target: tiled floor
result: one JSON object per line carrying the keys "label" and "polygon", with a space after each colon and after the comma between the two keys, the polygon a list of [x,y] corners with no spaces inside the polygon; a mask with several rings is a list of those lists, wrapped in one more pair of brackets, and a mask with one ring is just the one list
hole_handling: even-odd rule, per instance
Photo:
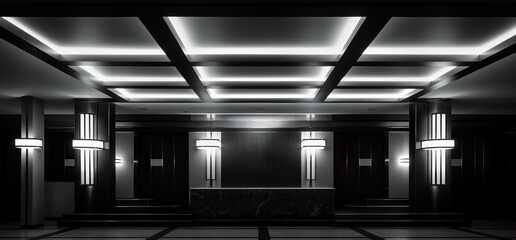
{"label": "tiled floor", "polygon": [[366,239],[423,239],[427,240],[436,239],[516,239],[516,225],[500,225],[476,226],[469,228],[388,228],[370,227],[358,228],[336,227],[279,227],[275,226],[263,227],[190,227],[168,228],[164,227],[150,228],[60,228],[50,223],[45,227],[37,229],[21,229],[15,224],[6,224],[0,225],[0,240],[7,239],[52,239],[56,240],[75,239],[79,240],[96,239],[114,240],[119,239],[129,239],[133,240],[144,239],[194,240],[215,240],[220,239],[241,240],[288,240],[299,239],[303,240]]}

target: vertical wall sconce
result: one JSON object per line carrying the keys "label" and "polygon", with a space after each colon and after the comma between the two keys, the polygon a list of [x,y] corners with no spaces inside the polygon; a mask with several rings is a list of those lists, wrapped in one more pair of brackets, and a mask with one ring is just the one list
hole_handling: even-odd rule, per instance
{"label": "vertical wall sconce", "polygon": [[311,181],[310,182],[310,186],[312,186],[312,181],[316,179],[316,150],[319,149],[324,149],[326,145],[325,139],[321,139],[313,138],[313,134],[314,133],[310,132],[310,137],[306,139],[302,139],[301,145],[302,149],[306,149],[306,179]]}
{"label": "vertical wall sconce", "polygon": [[212,132],[210,132],[208,138],[204,139],[200,139],[196,140],[196,145],[197,149],[204,150],[206,150],[206,179],[211,181],[210,182],[210,186],[212,186],[212,180],[216,180],[216,151],[220,149],[221,147],[221,143],[219,139],[216,139],[212,137]]}
{"label": "vertical wall sconce", "polygon": [[423,150],[428,150],[429,152],[431,175],[431,185],[446,185],[446,150],[454,148],[455,144],[454,140],[446,138],[447,134],[446,127],[446,114],[442,113],[435,113],[431,115],[430,130],[430,139],[422,141],[420,144],[420,148]]}
{"label": "vertical wall sconce", "polygon": [[104,149],[104,142],[99,140],[95,140],[95,135],[94,114],[80,114],[80,139],[74,139],[72,142],[72,147],[80,151],[80,158],[81,180],[81,185],[92,185],[95,183],[96,155],[96,151]]}

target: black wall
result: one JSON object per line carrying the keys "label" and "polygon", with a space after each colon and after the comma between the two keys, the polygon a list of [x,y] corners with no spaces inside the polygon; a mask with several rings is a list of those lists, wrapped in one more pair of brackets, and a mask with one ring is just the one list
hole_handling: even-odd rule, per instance
{"label": "black wall", "polygon": [[301,187],[301,163],[300,132],[222,132],[222,155],[223,161],[221,165],[222,182],[221,183],[222,187]]}
{"label": "black wall", "polygon": [[452,167],[452,180],[451,184],[453,195],[453,207],[456,211],[465,212],[477,219],[516,219],[516,198],[514,193],[516,188],[516,132],[492,131],[484,131],[477,129],[468,129],[453,134],[453,138],[456,139],[456,147],[452,152],[452,159],[462,159],[462,166],[458,166]]}
{"label": "black wall", "polygon": [[[136,131],[135,150],[135,155],[138,161],[135,171],[135,198],[152,198],[163,204],[188,204],[189,199],[188,152],[188,132],[168,132],[164,133],[148,132],[140,132]],[[163,159],[163,166],[151,166],[151,159]]]}
{"label": "black wall", "polygon": [[74,181],[75,167],[71,166],[65,166],[65,159],[75,159],[74,150],[72,147],[72,142],[74,135],[73,130],[47,130],[45,133],[45,181],[63,181],[72,182]]}
{"label": "black wall", "polygon": [[20,116],[0,116],[0,194],[0,222],[7,222],[18,221],[20,218],[20,201],[21,157],[20,150],[14,147],[14,139],[21,137],[20,120]]}
{"label": "black wall", "polygon": [[[349,203],[363,203],[365,198],[383,198],[387,197],[385,170],[386,148],[387,150],[386,132],[363,133],[343,132],[334,132],[334,186],[336,190],[336,206]],[[372,158],[372,166],[359,166],[359,158]]]}

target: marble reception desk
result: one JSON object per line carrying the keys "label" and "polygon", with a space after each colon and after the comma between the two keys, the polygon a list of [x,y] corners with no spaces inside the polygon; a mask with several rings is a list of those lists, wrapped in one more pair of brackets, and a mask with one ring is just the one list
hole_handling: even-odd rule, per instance
{"label": "marble reception desk", "polygon": [[335,201],[335,192],[334,188],[317,188],[312,188],[191,188],[191,208],[195,217],[199,219],[325,219],[330,218],[334,215]]}

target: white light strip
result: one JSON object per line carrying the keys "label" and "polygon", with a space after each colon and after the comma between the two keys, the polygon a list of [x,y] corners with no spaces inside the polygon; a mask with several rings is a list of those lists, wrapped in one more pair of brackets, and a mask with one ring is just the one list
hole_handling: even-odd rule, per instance
{"label": "white light strip", "polygon": [[383,93],[336,93],[332,92],[328,97],[328,99],[401,99],[406,98],[408,94],[415,90],[416,89],[404,89],[397,93],[393,93],[389,94]]}
{"label": "white light strip", "polygon": [[302,93],[225,93],[218,89],[208,89],[210,96],[214,99],[313,99],[318,90],[319,89],[302,89],[305,91]]}
{"label": "white light strip", "polygon": [[365,50],[363,54],[366,55],[480,55],[488,51],[506,41],[516,35],[516,27],[514,27],[500,35],[479,46],[463,47],[370,47]]}
{"label": "white light strip", "polygon": [[2,17],[7,21],[18,28],[53,50],[57,53],[61,55],[95,55],[104,56],[108,55],[129,56],[164,56],[165,54],[161,48],[118,48],[96,47],[81,47],[59,46],[55,44],[51,41],[42,35],[31,29],[27,26],[19,21],[15,18],[11,17]]}
{"label": "white light strip", "polygon": [[85,139],[74,139],[72,142],[72,146],[74,149],[85,150],[103,150],[104,148],[104,142],[99,140]]}
{"label": "white light strip", "polygon": [[320,149],[324,149],[326,145],[326,143],[324,139],[303,139],[301,143],[301,147],[304,148]]}
{"label": "white light strip", "polygon": [[245,76],[237,77],[239,76],[225,77],[211,77],[209,73],[205,67],[195,67],[200,76],[202,82],[208,82],[324,82],[329,74],[333,67],[329,66],[325,66],[323,67],[318,67],[319,71],[318,76],[310,77],[251,77]]}
{"label": "white light strip", "polygon": [[428,76],[418,77],[408,77],[404,76],[394,77],[370,77],[366,76],[354,77],[344,77],[341,81],[348,82],[431,82],[436,80],[457,67],[455,66],[446,66],[448,67],[443,67]]}
{"label": "white light strip", "polygon": [[399,161],[400,164],[409,164],[410,163],[410,159],[408,158],[400,158]]}
{"label": "white light strip", "polygon": [[244,47],[199,47],[195,46],[182,22],[180,17],[167,17],[172,27],[179,37],[179,39],[183,45],[185,53],[189,55],[335,55],[339,54],[343,51],[356,29],[357,29],[364,18],[360,17],[349,17],[342,20],[345,22],[340,34],[333,46],[327,47],[314,47],[310,46],[290,47],[285,47],[281,46],[275,47],[264,47],[260,46]]}
{"label": "white light strip", "polygon": [[115,88],[115,90],[121,94],[123,98],[132,100],[133,99],[199,99],[197,95],[194,93],[168,93],[170,94],[162,93],[132,93],[127,90],[128,89],[120,88]]}
{"label": "white light strip", "polygon": [[22,138],[18,139],[15,139],[15,146],[16,148],[27,149],[40,149],[43,147],[43,143],[42,139],[26,138]]}
{"label": "white light strip", "polygon": [[221,147],[221,143],[219,139],[200,139],[196,140],[196,145],[197,149],[220,149]]}
{"label": "white light strip", "polygon": [[78,66],[90,74],[96,79],[93,79],[98,81],[105,82],[184,82],[185,80],[181,77],[162,77],[140,76],[106,76],[104,75],[100,72],[93,66]]}
{"label": "white light strip", "polygon": [[118,165],[123,163],[122,159],[115,159],[115,163]]}
{"label": "white light strip", "polygon": [[455,141],[450,139],[432,139],[428,140],[425,140],[421,142],[421,149],[425,150],[440,149],[453,149],[455,146]]}

